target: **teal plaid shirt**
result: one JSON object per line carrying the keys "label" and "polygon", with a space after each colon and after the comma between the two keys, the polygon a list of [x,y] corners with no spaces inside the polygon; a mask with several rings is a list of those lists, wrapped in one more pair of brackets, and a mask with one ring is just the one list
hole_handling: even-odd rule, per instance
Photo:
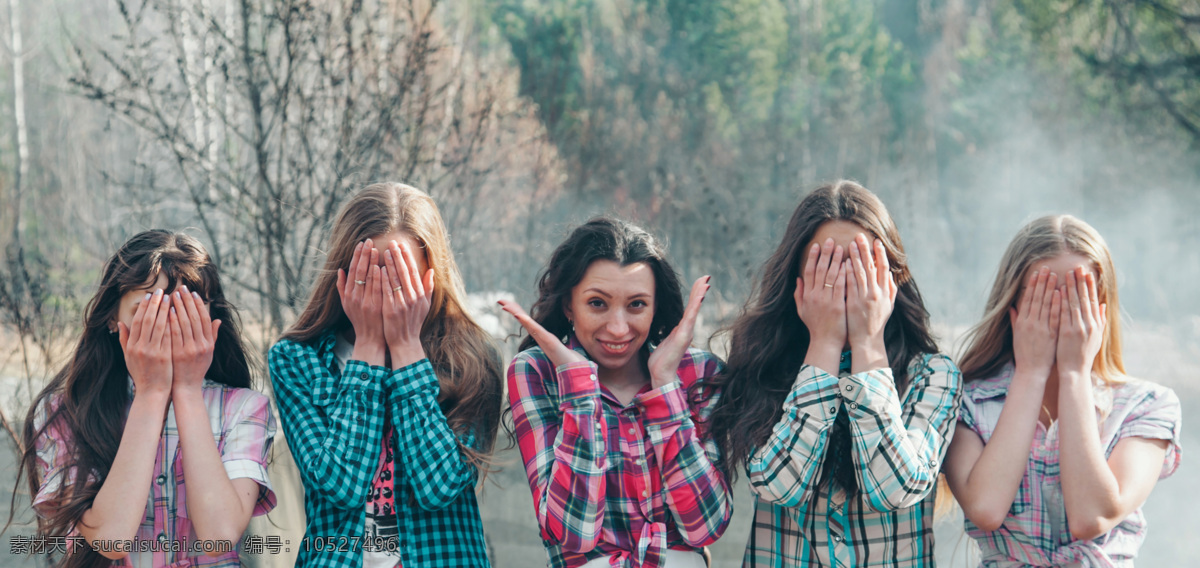
{"label": "teal plaid shirt", "polygon": [[[757,495],[753,525],[744,560],[743,568],[779,568],[797,566],[817,568],[929,568],[934,567],[933,508],[940,465],[951,439],[962,394],[960,374],[953,362],[942,354],[916,356],[908,367],[909,384],[903,393],[897,393],[890,367],[850,374],[850,353],[846,353],[836,376],[809,365],[803,365],[783,406],[783,415],[765,444],[753,453],[747,466],[751,488]],[[852,444],[851,456],[859,493],[850,496],[828,481],[822,483],[822,469],[834,465],[824,463],[832,427],[839,413],[847,414]]]}
{"label": "teal plaid shirt", "polygon": [[[403,568],[490,567],[474,488],[477,473],[459,451],[460,436],[451,430],[437,401],[440,388],[434,369],[427,359],[396,370],[352,360],[339,370],[335,354],[336,335],[329,331],[310,344],[283,339],[270,349],[269,365],[284,432],[304,482],[307,524],[304,542],[300,543],[297,567],[361,567],[363,558],[361,538],[365,530],[366,505],[380,453],[388,409],[395,429],[395,467],[394,490]],[[472,434],[464,434],[462,443],[471,443]]]}

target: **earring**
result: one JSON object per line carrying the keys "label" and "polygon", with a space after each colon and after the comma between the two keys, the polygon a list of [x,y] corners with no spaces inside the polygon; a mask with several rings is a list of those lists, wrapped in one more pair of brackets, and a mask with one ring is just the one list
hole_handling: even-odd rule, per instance
{"label": "earring", "polygon": [[571,325],[571,329],[569,334],[563,336],[562,341],[564,345],[569,344],[570,335],[574,333],[575,331],[574,325],[572,320],[568,320]]}

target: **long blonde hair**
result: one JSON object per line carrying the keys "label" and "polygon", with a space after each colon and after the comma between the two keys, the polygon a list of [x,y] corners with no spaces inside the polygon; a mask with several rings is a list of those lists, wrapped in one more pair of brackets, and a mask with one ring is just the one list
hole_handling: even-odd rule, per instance
{"label": "long blonde hair", "polygon": [[1089,259],[1097,275],[1097,290],[1099,301],[1107,306],[1107,318],[1102,345],[1092,365],[1093,371],[1109,384],[1124,381],[1125,373],[1121,350],[1119,307],[1116,277],[1110,252],[1103,238],[1091,225],[1071,215],[1054,215],[1038,218],[1022,227],[1009,245],[1003,257],[987,303],[982,321],[967,333],[967,347],[959,363],[964,382],[994,376],[1013,357],[1012,328],[1008,308],[1016,304],[1023,282],[1030,268],[1039,262],[1062,254],[1073,253]]}
{"label": "long blonde hair", "polygon": [[350,323],[343,310],[336,286],[338,269],[349,267],[356,243],[398,231],[414,237],[426,253],[428,265],[434,272],[434,288],[430,309],[421,330],[421,343],[439,378],[440,388],[439,402],[451,427],[460,435],[474,434],[474,447],[462,447],[464,454],[483,474],[487,472],[499,424],[502,398],[502,369],[498,350],[491,338],[470,316],[464,308],[465,289],[449,243],[449,238],[437,206],[428,194],[411,186],[393,182],[372,184],[360,191],[343,206],[333,226],[325,264],[317,276],[308,302],[295,323],[283,334],[283,339],[309,343],[331,328],[340,331],[348,328]]}

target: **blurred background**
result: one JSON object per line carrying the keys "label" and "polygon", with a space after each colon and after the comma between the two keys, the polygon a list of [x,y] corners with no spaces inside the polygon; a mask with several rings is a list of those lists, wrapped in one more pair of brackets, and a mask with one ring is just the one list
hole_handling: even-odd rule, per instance
{"label": "blurred background", "polygon": [[[255,349],[264,352],[302,306],[333,216],[346,197],[374,180],[404,181],[430,192],[439,203],[479,319],[513,350],[515,325],[493,307],[501,295],[530,304],[536,274],[566,232],[595,214],[612,213],[636,221],[663,238],[685,282],[710,273],[714,283],[703,311],[702,339],[736,316],[800,197],[823,182],[851,177],[877,193],[894,216],[946,353],[959,354],[958,336],[978,318],[1002,251],[1018,227],[1042,213],[1072,213],[1094,225],[1107,238],[1118,268],[1128,372],[1175,388],[1189,417],[1200,399],[1200,4],[1199,0],[704,0],[0,0],[0,408],[7,433],[0,450],[0,487],[11,490],[19,429],[29,400],[69,353],[104,258],[129,236],[149,228],[185,229],[207,244],[240,308]],[[1157,487],[1144,508],[1151,526],[1138,565],[1185,567],[1200,557],[1199,471],[1190,464],[1198,435],[1190,424],[1183,428],[1184,467]],[[518,454],[509,451],[507,468],[480,495],[496,567],[539,566],[545,560]],[[280,433],[272,472],[282,506],[250,527],[257,534],[303,535],[303,508],[294,465]],[[734,523],[713,550],[717,567],[738,566],[749,528],[750,499],[743,480]],[[938,555],[943,566],[972,566],[970,539],[963,536],[959,517],[938,524]],[[37,565],[41,561],[10,554],[10,539],[34,532],[24,484],[11,508],[17,517],[0,544],[0,566]],[[246,557],[249,565],[291,566],[292,557]]]}

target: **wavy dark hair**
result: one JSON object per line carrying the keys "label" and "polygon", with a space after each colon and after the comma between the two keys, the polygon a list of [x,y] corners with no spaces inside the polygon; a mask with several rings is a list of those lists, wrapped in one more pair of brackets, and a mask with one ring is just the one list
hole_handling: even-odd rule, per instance
{"label": "wavy dark hair", "polygon": [[498,349],[489,335],[472,319],[465,306],[466,292],[443,220],[433,199],[423,191],[401,183],[385,182],[366,186],[343,206],[333,226],[323,269],[318,273],[308,301],[294,324],[283,334],[282,338],[310,344],[329,330],[342,331],[352,327],[343,309],[336,285],[338,268],[349,268],[357,242],[398,231],[414,237],[421,247],[436,280],[429,310],[420,333],[421,344],[436,372],[440,385],[439,404],[451,428],[459,434],[474,433],[475,447],[459,446],[462,453],[484,476],[494,468],[491,456],[500,422],[503,393],[503,372]]}
{"label": "wavy dark hair", "polygon": [[[929,328],[929,316],[910,272],[896,226],[879,198],[856,182],[842,180],[819,188],[807,195],[794,211],[780,245],[763,266],[758,287],[748,301],[742,314],[723,331],[730,334],[729,360],[725,370],[711,382],[702,395],[711,397],[720,388],[722,395],[710,418],[710,433],[719,444],[726,474],[735,480],[737,468],[745,465],[754,448],[763,444],[782,415],[782,406],[806,355],[811,335],[799,317],[793,296],[806,251],[819,227],[829,221],[839,220],[854,223],[883,242],[898,290],[895,307],[883,334],[897,390],[902,396],[908,384],[908,364],[918,355],[938,351]],[[848,433],[831,438],[829,450],[845,458],[850,450]],[[844,488],[855,490],[855,483],[849,468],[840,468],[850,476],[837,478]],[[826,476],[832,468],[823,468]]]}
{"label": "wavy dark hair", "polygon": [[[622,267],[637,263],[645,263],[652,269],[655,282],[655,310],[642,354],[646,353],[651,345],[657,345],[677,326],[683,315],[684,304],[678,275],[666,259],[665,250],[650,233],[631,223],[608,217],[597,217],[576,228],[555,250],[538,279],[538,297],[529,312],[532,318],[558,338],[568,335],[572,328],[564,309],[570,300],[572,290],[582,279],[593,262],[603,260],[615,261]],[[520,351],[536,346],[534,339],[527,335],[520,345]]]}
{"label": "wavy dark hair", "polygon": [[[90,507],[109,472],[120,443],[131,398],[127,368],[117,334],[110,331],[117,321],[121,298],[125,293],[153,286],[160,274],[167,277],[166,293],[183,283],[209,303],[211,318],[222,320],[207,378],[232,387],[249,388],[252,383],[250,362],[243,344],[238,313],[226,299],[215,266],[200,241],[186,234],[152,229],[133,236],[105,263],[99,288],[84,310],[84,329],[70,360],[37,396],[25,418],[22,438],[23,449],[17,487],[22,473],[27,477],[32,496],[37,494],[42,485],[36,451],[39,440],[52,425],[66,436],[67,453],[62,458],[64,479],[74,479],[75,483],[62,483],[45,517],[38,517],[39,534],[51,537],[66,537]],[[71,568],[109,566],[112,562],[86,545],[56,563]],[[34,424],[40,409],[48,415],[43,424]]]}

